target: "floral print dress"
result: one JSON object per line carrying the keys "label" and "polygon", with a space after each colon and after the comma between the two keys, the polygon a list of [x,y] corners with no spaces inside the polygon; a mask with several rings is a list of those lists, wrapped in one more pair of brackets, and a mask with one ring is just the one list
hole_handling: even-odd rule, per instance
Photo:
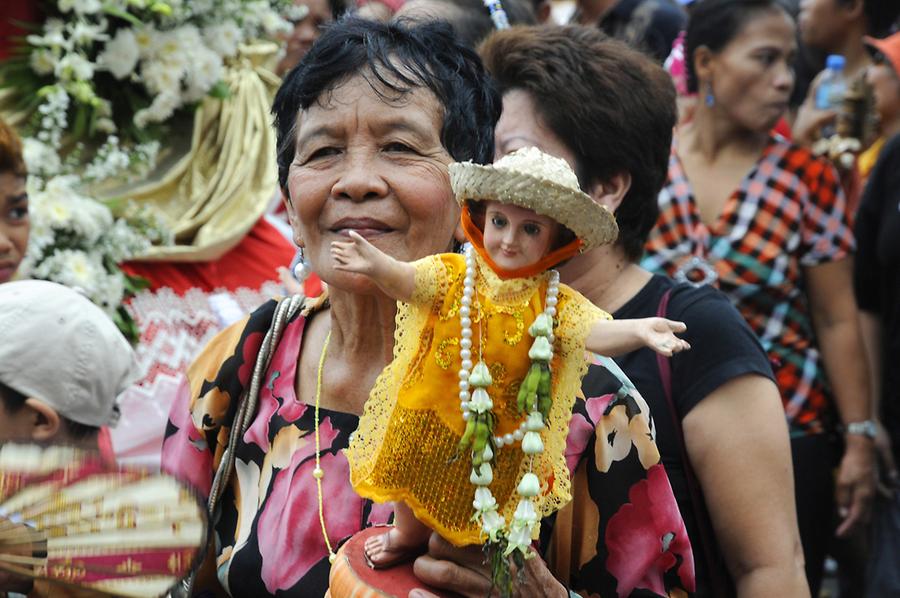
{"label": "floral print dress", "polygon": [[574,591],[586,597],[688,597],[695,589],[694,556],[690,540],[656,443],[656,428],[647,403],[614,361],[606,357],[594,356],[595,375],[601,375],[606,382],[601,385],[614,392],[577,401],[570,421],[566,453],[567,464],[571,472],[573,501],[557,514],[555,521],[545,521],[542,538],[548,546],[545,555],[555,575]]}
{"label": "floral print dress", "polygon": [[[314,408],[298,401],[295,392],[297,360],[309,311],[305,310],[287,323],[280,343],[275,351],[262,388],[255,418],[236,448],[236,463],[233,477],[214,514],[213,548],[218,582],[231,596],[323,596],[327,589],[330,564],[318,517],[316,484],[311,472],[315,469]],[[162,467],[208,495],[243,388],[249,381],[259,348],[272,320],[276,304],[273,300],[214,338],[189,370],[172,409],[163,448]],[[391,505],[377,505],[356,495],[349,482],[349,466],[343,452],[358,424],[358,416],[320,408],[319,433],[322,450],[321,467],[326,473],[323,482],[325,527],[333,546],[369,525],[389,522]],[[206,589],[198,580],[197,592]]]}

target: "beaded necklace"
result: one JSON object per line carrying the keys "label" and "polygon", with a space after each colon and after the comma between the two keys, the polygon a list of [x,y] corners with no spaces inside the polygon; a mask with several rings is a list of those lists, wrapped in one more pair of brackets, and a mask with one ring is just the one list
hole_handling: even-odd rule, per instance
{"label": "beaded necklace", "polygon": [[324,471],[320,466],[320,460],[321,456],[320,447],[319,422],[319,413],[324,365],[331,336],[330,329],[324,342],[320,356],[317,371],[317,379],[314,417],[315,467],[311,475],[316,479],[318,516],[324,540],[329,556],[329,563],[333,564],[337,556],[333,549],[328,536],[325,524],[322,485],[322,481],[324,477]]}
{"label": "beaded necklace", "polygon": [[[466,424],[466,430],[460,443],[461,450],[471,446],[472,466],[470,481],[476,487],[473,505],[476,519],[491,542],[506,542],[504,557],[517,550],[527,559],[531,555],[528,549],[538,519],[532,500],[540,491],[540,482],[532,470],[534,457],[543,452],[544,446],[540,434],[550,409],[551,374],[549,366],[553,353],[553,320],[558,302],[559,276],[558,271],[550,270],[544,310],[529,327],[529,332],[535,339],[528,355],[533,364],[520,385],[517,401],[520,412],[529,412],[515,432],[495,437],[493,431],[496,418],[488,389],[493,381],[482,354],[483,341],[479,343],[478,364],[472,365],[472,307],[475,297],[476,264],[473,247],[469,246],[465,255],[466,269],[459,312],[461,329],[460,348],[459,394],[462,417]],[[504,517],[497,512],[497,503],[488,487],[494,479],[491,466],[495,450],[521,441],[521,448],[529,459],[528,471],[518,485],[517,492],[521,498],[511,522],[507,527]]]}

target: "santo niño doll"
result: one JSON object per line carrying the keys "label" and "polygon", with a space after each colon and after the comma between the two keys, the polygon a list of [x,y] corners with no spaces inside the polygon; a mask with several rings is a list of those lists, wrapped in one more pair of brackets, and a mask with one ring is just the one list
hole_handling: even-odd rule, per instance
{"label": "santo ni\u00f1o doll", "polygon": [[442,254],[407,263],[393,259],[353,232],[348,241],[331,244],[337,268],[366,275],[398,303],[393,360],[378,377],[347,453],[353,486],[359,494],[379,502],[396,501],[395,528],[366,541],[365,552],[372,567],[387,567],[421,551],[432,530],[458,546],[493,541],[502,549],[494,553],[526,559],[539,520],[571,500],[564,451],[570,413],[588,363],[585,350],[613,356],[647,346],[667,356],[690,347],[673,333],[685,331],[685,324],[660,318],[615,321],[577,292],[560,283],[553,266],[582,250],[613,242],[618,231],[613,216],[578,188],[577,178],[564,161],[527,147],[486,166],[461,162],[450,165],[451,186],[463,209],[463,227],[471,244],[465,255]]}

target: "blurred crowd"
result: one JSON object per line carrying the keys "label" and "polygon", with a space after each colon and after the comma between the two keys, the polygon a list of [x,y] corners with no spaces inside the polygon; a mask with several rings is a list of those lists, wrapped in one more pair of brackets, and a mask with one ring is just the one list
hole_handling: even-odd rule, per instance
{"label": "blurred crowd", "polygon": [[[669,317],[686,320],[695,355],[673,358],[668,372],[642,357],[622,359],[622,368],[650,404],[662,455],[693,546],[698,596],[753,595],[759,577],[782,580],[790,588],[797,570],[813,596],[900,596],[900,277],[900,3],[887,0],[534,0],[502,0],[513,30],[498,33],[483,0],[295,0],[303,8],[272,69],[288,79],[329,25],[354,16],[392,25],[448,21],[461,44],[478,52],[502,99],[503,110],[495,129],[495,157],[531,144],[571,162],[585,191],[610,203],[620,225],[619,253],[574,260],[562,269],[562,279],[618,318],[664,314],[670,289],[692,289],[672,296]],[[40,302],[50,289],[17,279],[16,272],[27,252],[30,224],[21,144],[15,131],[3,124],[0,133],[0,385],[3,439],[97,443],[121,460],[159,465],[161,439],[190,419],[176,396],[191,384],[185,372],[208,342],[282,289],[315,297],[325,291],[314,261],[296,251],[303,243],[284,180],[273,192],[268,209],[238,243],[216,258],[136,261],[124,266],[151,282],[131,303],[143,338],[135,349],[105,343],[81,355],[73,349],[110,331],[88,321],[92,333],[61,327],[58,337],[43,336],[59,317],[77,322],[103,317],[68,300]],[[53,368],[27,369],[42,360],[21,348],[53,343]],[[575,591],[591,588],[585,573],[574,554],[566,583]],[[83,360],[103,362],[94,384],[83,379]],[[587,398],[604,394],[591,374],[584,380]],[[120,428],[106,429],[112,410],[122,410]],[[46,381],[54,375],[76,392],[62,391]],[[60,395],[91,396],[83,405]],[[39,323],[33,330],[22,327],[23,318]]]}

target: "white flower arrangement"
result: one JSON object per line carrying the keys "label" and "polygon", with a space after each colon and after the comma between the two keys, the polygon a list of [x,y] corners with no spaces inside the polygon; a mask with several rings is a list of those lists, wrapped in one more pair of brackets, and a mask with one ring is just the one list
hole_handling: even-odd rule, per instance
{"label": "white flower arrangement", "polygon": [[47,20],[26,37],[19,56],[0,64],[0,87],[15,100],[4,108],[29,115],[23,131],[24,156],[28,169],[32,232],[22,274],[80,288],[111,316],[129,340],[136,341],[139,333],[122,303],[147,282],[124,274],[117,264],[144,253],[153,244],[173,242],[160,217],[127,201],[127,197],[109,201],[97,200],[92,190],[112,182],[123,182],[144,176],[155,166],[167,123],[178,111],[192,107],[206,96],[225,97],[230,93],[222,79],[225,62],[236,55],[242,43],[288,33],[297,16],[291,0],[58,0],[46,7]]}

